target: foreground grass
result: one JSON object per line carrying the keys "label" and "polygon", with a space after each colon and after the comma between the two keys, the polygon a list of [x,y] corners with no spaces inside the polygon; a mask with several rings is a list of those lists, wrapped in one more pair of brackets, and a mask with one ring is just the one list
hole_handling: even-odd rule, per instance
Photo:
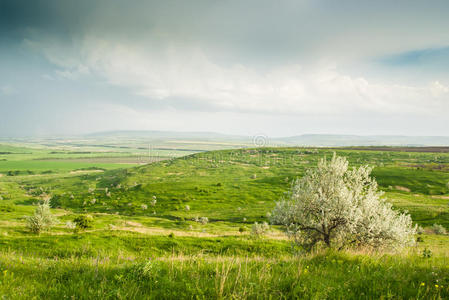
{"label": "foreground grass", "polygon": [[[275,240],[268,238],[253,238],[247,235],[215,237],[198,237],[155,235],[106,230],[74,234],[54,235],[47,233],[40,236],[23,235],[3,236],[0,242],[0,297],[6,299],[210,299],[228,298],[233,299],[257,298],[272,299],[443,299],[449,298],[449,260],[446,249],[448,238],[444,236],[422,235],[424,242],[402,253],[391,254],[338,252],[323,252],[304,256],[296,253],[288,240]],[[430,257],[422,256],[422,249],[432,249]]]}
{"label": "foreground grass", "polygon": [[121,256],[108,256],[56,259],[49,259],[33,256],[18,256],[13,253],[0,253],[0,296],[7,299],[30,299],[34,298],[51,299],[168,299],[260,298],[289,299],[295,298],[318,299],[444,299],[449,297],[449,262],[448,258],[426,259],[411,255],[405,256],[383,256],[340,253],[330,253],[300,258],[292,255],[278,258],[231,256],[211,256],[197,255],[191,256],[175,255],[156,258],[136,258]]}

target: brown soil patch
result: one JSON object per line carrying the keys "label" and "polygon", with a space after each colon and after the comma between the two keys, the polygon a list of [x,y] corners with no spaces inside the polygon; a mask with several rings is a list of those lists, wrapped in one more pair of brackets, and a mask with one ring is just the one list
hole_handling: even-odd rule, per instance
{"label": "brown soil patch", "polygon": [[143,225],[137,222],[127,221],[125,224],[129,226],[138,227],[142,227]]}
{"label": "brown soil patch", "polygon": [[100,173],[105,171],[102,170],[79,170],[75,171],[71,171],[70,174],[75,174],[90,173]]}
{"label": "brown soil patch", "polygon": [[[197,237],[209,237],[232,236],[236,236],[249,235],[249,232],[245,233],[240,233],[236,231],[234,232],[227,232],[218,234],[205,232],[191,231],[186,231],[166,229],[162,228],[146,227],[134,227],[126,226],[120,227],[119,226],[112,228],[115,230],[128,231],[151,235],[167,235],[172,233],[176,236]],[[272,232],[268,234],[267,233],[266,237],[272,239],[280,240],[284,240],[288,239],[286,235],[280,232]]]}
{"label": "brown soil patch", "polygon": [[408,192],[412,192],[411,191],[409,188],[401,186],[395,186],[394,188],[397,190]]}
{"label": "brown soil patch", "polygon": [[439,199],[449,199],[449,196],[437,196],[433,195],[435,196],[431,196],[432,198]]}

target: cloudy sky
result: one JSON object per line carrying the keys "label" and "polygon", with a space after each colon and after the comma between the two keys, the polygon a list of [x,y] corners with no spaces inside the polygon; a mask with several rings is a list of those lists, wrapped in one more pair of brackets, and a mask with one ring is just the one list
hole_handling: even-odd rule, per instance
{"label": "cloudy sky", "polygon": [[164,1],[80,0],[75,1],[19,0],[0,0],[0,135],[74,134],[108,130],[148,130],[213,131],[232,134],[282,136],[310,133],[360,134],[449,135],[449,1],[349,1],[253,0]]}

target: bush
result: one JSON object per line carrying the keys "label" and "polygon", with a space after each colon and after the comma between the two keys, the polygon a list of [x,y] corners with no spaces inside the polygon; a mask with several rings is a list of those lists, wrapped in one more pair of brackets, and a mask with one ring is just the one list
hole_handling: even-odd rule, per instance
{"label": "bush", "polygon": [[252,229],[251,234],[255,236],[260,236],[266,234],[266,233],[269,229],[269,226],[267,222],[260,223],[255,222],[252,227]]}
{"label": "bush", "polygon": [[92,227],[93,223],[93,217],[90,215],[78,215],[73,221],[76,225],[76,229],[83,230],[87,229]]}
{"label": "bush", "polygon": [[432,257],[432,253],[431,250],[430,250],[426,248],[424,249],[423,249],[422,253],[422,257],[425,258],[430,258]]}
{"label": "bush", "polygon": [[[12,204],[4,204],[0,205],[0,211],[3,212],[11,212],[16,211],[16,206]],[[1,197],[0,195],[0,199],[1,201]]]}
{"label": "bush", "polygon": [[409,215],[394,211],[391,205],[381,198],[382,192],[378,191],[376,182],[370,175],[372,169],[366,165],[349,170],[347,158],[338,157],[334,154],[333,158],[329,161],[323,159],[318,163],[318,167],[307,171],[304,177],[296,181],[285,199],[277,203],[271,218],[273,223],[284,225],[287,229],[287,233],[292,237],[297,244],[308,250],[319,244],[338,249],[351,246],[369,246],[375,248],[392,247],[401,247],[414,243],[414,235],[416,230]]}
{"label": "bush", "polygon": [[32,233],[40,234],[42,231],[50,229],[57,221],[55,217],[51,214],[50,207],[50,200],[47,198],[42,201],[42,202],[38,204],[33,216],[27,217],[27,226]]}
{"label": "bush", "polygon": [[76,223],[75,223],[71,221],[67,221],[66,224],[66,228],[71,229],[75,229],[76,227]]}
{"label": "bush", "polygon": [[433,230],[435,234],[439,235],[443,235],[447,234],[447,232],[444,226],[443,226],[439,224],[433,224],[432,229]]}
{"label": "bush", "polygon": [[419,234],[420,235],[424,233],[424,228],[422,226],[418,226],[417,228],[417,232],[416,230],[417,234]]}

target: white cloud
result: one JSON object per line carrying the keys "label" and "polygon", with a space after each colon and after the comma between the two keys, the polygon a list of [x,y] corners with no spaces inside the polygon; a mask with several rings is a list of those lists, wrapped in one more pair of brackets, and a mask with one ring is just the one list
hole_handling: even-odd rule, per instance
{"label": "white cloud", "polygon": [[449,96],[448,88],[437,81],[426,85],[419,86],[401,85],[389,82],[376,82],[364,77],[354,77],[341,73],[333,63],[327,63],[312,67],[303,67],[299,65],[279,65],[263,72],[242,64],[233,64],[223,65],[216,62],[199,47],[186,47],[181,48],[167,47],[142,47],[90,37],[87,37],[73,49],[60,48],[47,41],[40,48],[38,42],[30,42],[35,48],[39,48],[50,61],[63,69],[58,73],[62,76],[72,78],[76,76],[93,72],[114,85],[128,88],[132,93],[145,97],[152,101],[177,107],[177,101],[183,103],[178,108],[185,109],[192,103],[191,110],[207,109],[211,110],[262,113],[301,114],[340,114],[364,112],[387,114],[429,114],[442,109],[447,109]]}

